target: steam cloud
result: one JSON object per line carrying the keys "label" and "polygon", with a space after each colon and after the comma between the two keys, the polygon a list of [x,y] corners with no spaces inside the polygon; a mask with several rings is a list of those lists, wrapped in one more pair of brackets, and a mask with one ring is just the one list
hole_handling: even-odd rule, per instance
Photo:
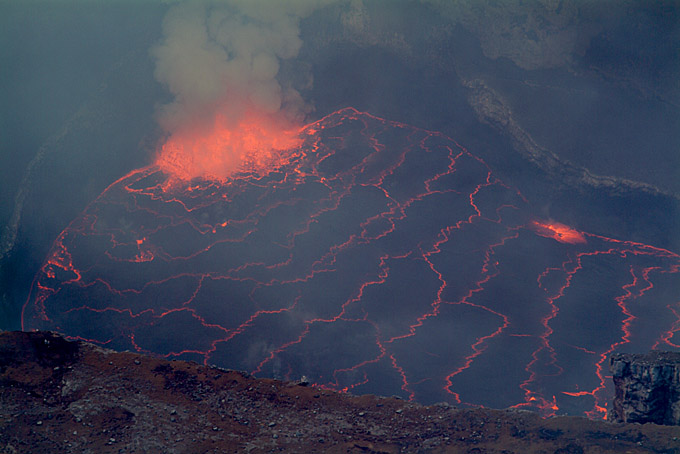
{"label": "steam cloud", "polygon": [[169,88],[175,100],[159,109],[158,120],[169,136],[156,161],[162,169],[183,179],[198,177],[223,179],[244,168],[266,167],[275,157],[274,151],[294,147],[291,132],[296,129],[312,108],[289,83],[282,85],[277,78],[281,60],[296,58],[302,45],[299,25],[301,19],[309,15],[317,8],[334,0],[303,0],[279,2],[260,0],[237,0],[215,1],[204,0],[182,3],[171,8],[163,22],[164,39],[152,51],[156,64],[155,77]]}
{"label": "steam cloud", "polygon": [[155,77],[175,95],[175,101],[162,107],[159,113],[159,122],[170,133],[184,127],[198,127],[219,112],[232,125],[245,114],[249,108],[270,114],[282,113],[290,120],[300,120],[309,108],[296,90],[289,86],[283,88],[277,79],[280,59],[296,58],[302,44],[299,31],[299,20],[311,13],[324,0],[275,2],[259,0],[229,0],[220,2],[196,1],[176,5],[168,13],[163,23],[164,40],[151,51],[156,60]]}

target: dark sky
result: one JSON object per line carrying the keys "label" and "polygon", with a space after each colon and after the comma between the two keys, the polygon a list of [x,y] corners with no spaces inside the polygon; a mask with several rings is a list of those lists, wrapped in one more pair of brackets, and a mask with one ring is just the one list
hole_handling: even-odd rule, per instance
{"label": "dark sky", "polygon": [[[301,3],[295,7],[251,4],[238,8],[229,2],[201,9],[202,2],[173,8],[173,2],[0,2],[0,223],[3,228],[0,244],[0,329],[20,329],[20,312],[57,237],[115,180],[152,162],[156,148],[169,136],[220,112],[236,124],[248,104],[305,123],[350,106],[401,123],[444,133],[486,163],[497,177],[526,197],[526,212],[543,220],[554,220],[594,235],[680,252],[680,214],[678,210],[680,142],[680,5],[676,2],[602,2],[562,1],[555,7],[539,2],[396,2],[366,1]],[[669,305],[680,290],[671,281],[662,284]]]}

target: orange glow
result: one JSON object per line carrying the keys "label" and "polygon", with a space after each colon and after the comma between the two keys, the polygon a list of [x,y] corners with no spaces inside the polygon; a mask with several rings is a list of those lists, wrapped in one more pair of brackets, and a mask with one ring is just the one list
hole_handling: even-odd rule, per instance
{"label": "orange glow", "polygon": [[586,243],[586,239],[582,233],[563,224],[549,221],[547,222],[541,222],[535,220],[531,222],[530,226],[537,234],[545,237],[554,239],[559,242],[573,244]]}
{"label": "orange glow", "polygon": [[587,395],[592,395],[593,393],[592,391],[588,391],[572,392],[562,391],[563,394],[573,397],[579,397]]}
{"label": "orange glow", "polygon": [[161,170],[177,179],[186,181],[196,178],[225,181],[237,173],[246,171],[262,174],[285,163],[289,154],[284,152],[300,145],[301,140],[298,136],[298,129],[286,121],[268,114],[251,111],[236,122],[229,122],[220,114],[215,116],[212,126],[206,130],[195,131],[185,128],[172,134],[158,152],[155,163]]}

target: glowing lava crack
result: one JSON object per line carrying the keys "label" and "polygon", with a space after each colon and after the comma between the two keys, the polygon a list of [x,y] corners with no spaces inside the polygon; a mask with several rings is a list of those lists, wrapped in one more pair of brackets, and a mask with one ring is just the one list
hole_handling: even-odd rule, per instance
{"label": "glowing lava crack", "polygon": [[135,170],[113,184],[61,233],[35,280],[23,314],[24,329],[50,329],[111,347],[202,361],[267,376],[295,379],[304,374],[320,386],[359,393],[396,394],[425,403],[447,401],[462,405],[533,408],[545,415],[564,413],[603,417],[610,390],[605,376],[607,356],[612,352],[678,348],[680,258],[676,253],[646,245],[580,232],[563,224],[537,219],[521,194],[498,180],[484,162],[443,135],[344,109],[303,128],[284,159],[267,160],[267,171],[242,172],[223,180],[197,179],[169,185],[170,176],[156,166]]}

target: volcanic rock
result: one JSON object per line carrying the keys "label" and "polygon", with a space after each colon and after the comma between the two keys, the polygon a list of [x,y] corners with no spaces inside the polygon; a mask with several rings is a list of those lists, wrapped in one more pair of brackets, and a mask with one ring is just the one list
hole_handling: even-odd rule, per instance
{"label": "volcanic rock", "polygon": [[680,425],[680,353],[653,351],[647,354],[615,354],[610,357],[610,369],[612,373],[615,386],[615,396],[612,410],[608,416],[613,421],[636,423],[651,423],[667,425]]}
{"label": "volcanic rock", "polygon": [[312,386],[304,387],[292,382],[254,378],[246,374],[184,361],[169,361],[128,352],[119,353],[84,342],[71,342],[49,332],[0,332],[0,453],[128,453],[137,452],[182,453],[281,452],[382,453],[418,452],[423,453],[647,453],[680,453],[680,428],[652,424],[638,425],[589,420],[581,417],[558,417],[542,419],[534,412],[514,410],[461,409],[440,405],[427,407],[403,400],[366,395],[354,396]]}

